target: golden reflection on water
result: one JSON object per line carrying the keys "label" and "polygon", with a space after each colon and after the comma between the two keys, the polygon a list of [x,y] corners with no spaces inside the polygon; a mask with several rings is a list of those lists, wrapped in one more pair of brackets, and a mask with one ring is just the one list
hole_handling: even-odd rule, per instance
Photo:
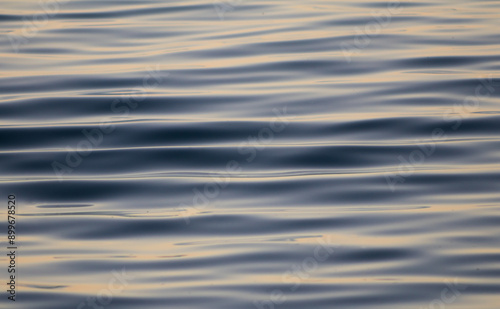
{"label": "golden reflection on water", "polygon": [[[241,1],[220,20],[211,1],[170,1],[132,2],[68,1],[15,53],[10,46],[9,35],[24,36],[25,18],[41,12],[37,0],[3,1],[0,17],[0,141],[0,185],[19,196],[19,298],[24,308],[76,308],[83,301],[109,289],[114,271],[125,270],[132,278],[106,308],[254,308],[253,301],[268,300],[270,292],[280,288],[288,298],[281,308],[430,308],[448,281],[458,280],[469,287],[448,308],[496,309],[498,305],[498,243],[499,193],[496,184],[500,169],[498,144],[499,89],[488,94],[475,109],[463,109],[463,102],[487,76],[498,76],[500,43],[498,32],[499,5],[494,1],[401,1],[402,10],[364,44],[358,36],[378,11],[387,12],[387,1]],[[117,125],[117,132],[110,134],[60,183],[50,167],[54,160],[64,161],[66,152],[83,140],[82,130],[94,128],[103,121]],[[441,127],[448,137],[435,142],[436,152],[411,171],[395,192],[389,191],[383,175],[402,171],[398,158],[432,142],[432,129]],[[247,161],[239,149],[248,136],[254,137],[274,119],[273,108],[286,108],[294,117],[283,132],[277,132],[252,163]],[[204,207],[178,207],[194,199],[193,187],[201,189],[230,160],[236,160],[245,168],[230,179],[230,185]],[[147,98],[125,116],[115,115],[110,108],[113,100],[129,100],[149,68],[158,68],[166,82],[145,92]],[[300,280],[300,288],[293,294],[283,275],[312,256],[320,243],[330,243],[335,252]],[[363,45],[347,62],[340,44]],[[460,129],[452,129],[443,116],[450,111],[462,120]],[[0,257],[2,265],[9,261],[4,255]]]}

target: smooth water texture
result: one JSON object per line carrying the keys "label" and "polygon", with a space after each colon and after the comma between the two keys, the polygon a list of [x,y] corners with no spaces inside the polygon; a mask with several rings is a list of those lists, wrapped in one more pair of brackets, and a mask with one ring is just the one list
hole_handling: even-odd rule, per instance
{"label": "smooth water texture", "polygon": [[[327,308],[454,308],[497,309],[500,303],[500,32],[500,1],[395,1],[278,0],[186,1],[59,1],[11,0],[0,3],[0,174],[2,252],[6,251],[7,194],[16,194],[18,254],[17,302],[8,301],[5,290],[0,301],[1,308],[45,309],[124,308],[282,309]],[[0,259],[4,291],[8,259],[4,253]]]}

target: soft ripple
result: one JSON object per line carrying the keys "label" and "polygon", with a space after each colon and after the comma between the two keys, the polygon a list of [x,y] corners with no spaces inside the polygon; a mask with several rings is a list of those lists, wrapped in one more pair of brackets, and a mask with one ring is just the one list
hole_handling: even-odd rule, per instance
{"label": "soft ripple", "polygon": [[[401,1],[400,9],[388,19],[382,14],[380,31],[364,38],[358,33],[377,20],[377,12],[388,13],[388,2],[335,0],[293,1],[260,0],[226,1],[226,12],[221,2],[195,0],[179,1],[67,1],[14,52],[8,35],[26,35],[25,23],[42,10],[36,0],[3,1],[0,22],[0,185],[3,195],[15,193],[18,201],[19,269],[18,302],[21,309],[92,308],[87,299],[96,297],[100,308],[266,308],[384,308],[438,308],[497,309],[500,295],[500,224],[500,104],[498,8],[497,1]],[[67,167],[59,178],[54,169],[54,162]],[[86,146],[89,151],[75,157],[75,150]],[[229,162],[241,169],[228,171]],[[277,130],[277,114],[284,119]],[[346,57],[345,46],[355,51]]]}

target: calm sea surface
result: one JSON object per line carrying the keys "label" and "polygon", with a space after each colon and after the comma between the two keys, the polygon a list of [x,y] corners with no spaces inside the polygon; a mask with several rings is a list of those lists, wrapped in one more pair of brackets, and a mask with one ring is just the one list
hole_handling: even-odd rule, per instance
{"label": "calm sea surface", "polygon": [[[500,0],[389,1],[201,0],[172,1],[8,0],[0,3],[0,179],[2,308],[43,309],[166,309],[321,309],[325,308],[402,309],[498,309],[500,298]],[[16,197],[15,303],[9,299],[7,208],[10,193]]]}

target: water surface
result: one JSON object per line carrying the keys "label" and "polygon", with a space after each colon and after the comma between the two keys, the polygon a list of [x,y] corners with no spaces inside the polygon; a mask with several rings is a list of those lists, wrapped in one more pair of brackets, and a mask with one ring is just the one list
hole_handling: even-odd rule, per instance
{"label": "water surface", "polygon": [[[295,1],[251,0],[216,2],[196,0],[176,1],[41,1],[8,1],[3,1],[0,16],[0,190],[6,204],[8,194],[15,193],[18,201],[18,309],[112,308],[299,309],[308,308],[456,308],[497,309],[500,302],[500,189],[500,37],[499,30],[500,5],[499,1]],[[15,308],[3,292],[1,308]],[[6,278],[7,257],[2,255],[2,278]]]}

